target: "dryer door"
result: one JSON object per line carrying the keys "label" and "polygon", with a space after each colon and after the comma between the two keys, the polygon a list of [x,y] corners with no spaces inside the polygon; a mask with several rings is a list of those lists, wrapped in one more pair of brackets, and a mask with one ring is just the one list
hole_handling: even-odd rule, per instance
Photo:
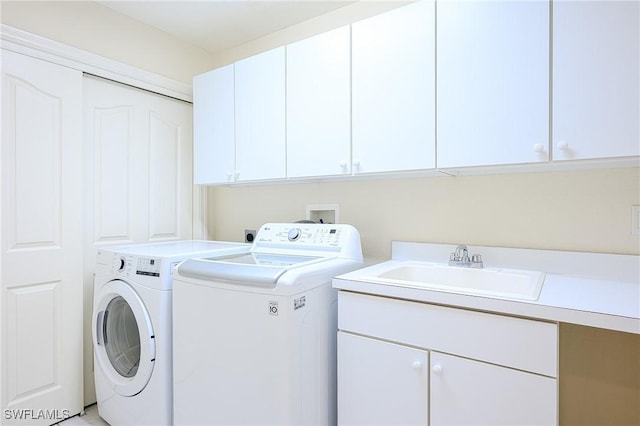
{"label": "dryer door", "polygon": [[102,287],[94,298],[95,302],[92,327],[94,351],[98,366],[109,380],[117,393],[124,396],[133,396],[142,391],[150,379],[154,367],[155,355],[155,338],[150,317],[141,299],[132,287],[124,281],[114,280]]}

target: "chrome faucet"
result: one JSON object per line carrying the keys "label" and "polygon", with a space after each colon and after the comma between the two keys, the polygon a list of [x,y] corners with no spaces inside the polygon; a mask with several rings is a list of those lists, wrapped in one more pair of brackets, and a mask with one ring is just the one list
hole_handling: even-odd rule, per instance
{"label": "chrome faucet", "polygon": [[476,254],[472,255],[470,259],[469,255],[467,245],[458,245],[455,250],[455,251],[450,254],[450,258],[448,264],[450,266],[466,267],[477,268],[483,268],[483,262],[480,254]]}

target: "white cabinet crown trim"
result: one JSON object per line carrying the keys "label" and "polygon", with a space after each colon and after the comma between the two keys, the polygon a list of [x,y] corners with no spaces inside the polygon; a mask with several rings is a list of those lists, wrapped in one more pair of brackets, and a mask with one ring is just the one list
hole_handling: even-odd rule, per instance
{"label": "white cabinet crown trim", "polygon": [[0,26],[1,44],[2,48],[82,71],[91,74],[185,101],[192,102],[192,85],[171,79],[146,71],[76,48],[3,24]]}

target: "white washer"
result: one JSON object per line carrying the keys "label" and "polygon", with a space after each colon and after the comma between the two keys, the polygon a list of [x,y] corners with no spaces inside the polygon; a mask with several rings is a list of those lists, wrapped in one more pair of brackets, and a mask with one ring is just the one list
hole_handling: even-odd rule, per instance
{"label": "white washer", "polygon": [[212,257],[187,260],[178,265],[174,278],[174,420],[176,425],[324,425],[336,423],[336,363],[337,299],[331,281],[333,276],[362,267],[362,255],[359,233],[350,225],[296,224],[266,224],[258,231],[250,254],[218,258]]}
{"label": "white washer", "polygon": [[171,323],[172,289],[172,266],[188,257],[249,252],[250,246],[245,244],[204,241],[177,241],[171,242],[109,247],[98,251],[94,288],[94,303],[92,329],[94,352],[94,368],[98,414],[111,425],[167,425],[172,423],[172,327]]}

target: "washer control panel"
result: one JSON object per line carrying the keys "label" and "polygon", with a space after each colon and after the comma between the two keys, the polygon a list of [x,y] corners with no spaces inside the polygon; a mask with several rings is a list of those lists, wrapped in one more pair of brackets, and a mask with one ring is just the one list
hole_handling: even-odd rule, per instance
{"label": "washer control panel", "polygon": [[345,224],[286,223],[267,223],[261,227],[256,236],[251,249],[252,252],[334,257],[353,259],[362,261],[362,252],[359,233],[353,226]]}
{"label": "washer control panel", "polygon": [[340,243],[342,233],[342,229],[339,225],[313,224],[293,224],[289,226],[265,226],[260,229],[256,238],[256,243],[272,243],[288,245],[293,244],[330,247],[338,247]]}

